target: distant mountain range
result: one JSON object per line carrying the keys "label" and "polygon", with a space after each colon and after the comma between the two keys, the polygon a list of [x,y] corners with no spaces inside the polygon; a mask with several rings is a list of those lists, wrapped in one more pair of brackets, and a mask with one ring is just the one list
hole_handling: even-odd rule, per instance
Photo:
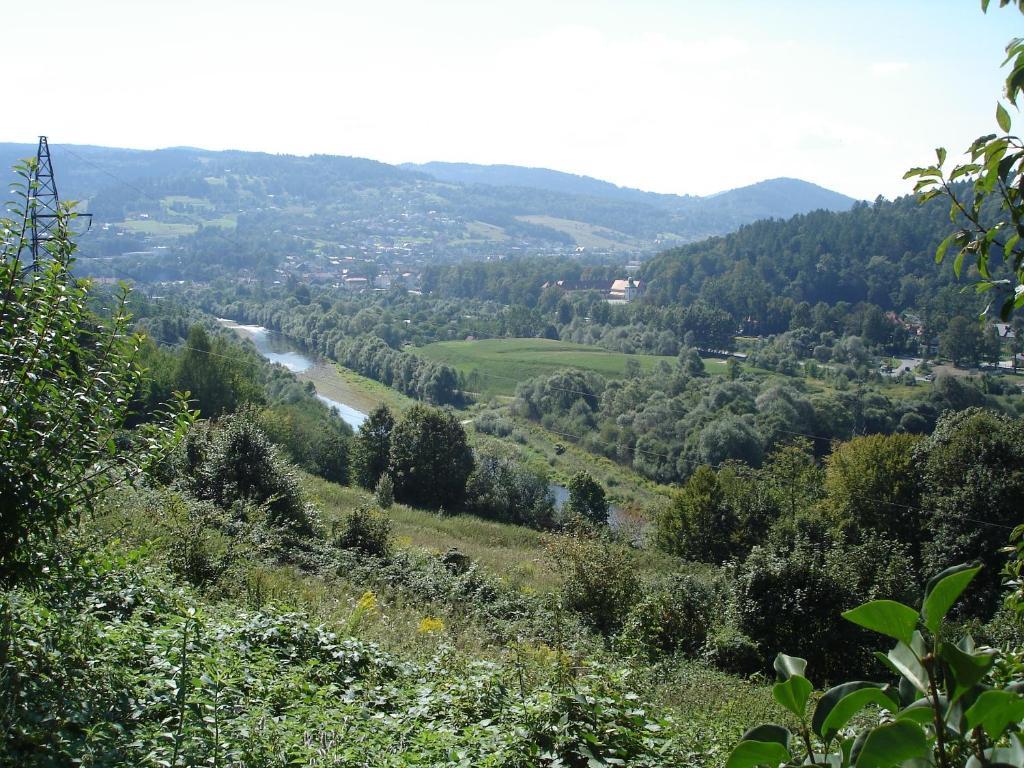
{"label": "distant mountain range", "polygon": [[463,184],[478,184],[534,188],[559,193],[597,197],[626,202],[646,204],[670,210],[692,210],[697,207],[715,215],[729,210],[750,221],[766,218],[788,218],[794,215],[820,209],[835,211],[849,210],[857,200],[798,178],[777,178],[707,196],[663,194],[625,187],[591,177],[542,168],[532,168],[510,165],[485,165],[434,161],[422,164],[406,163],[398,167],[428,174],[440,180]]}
{"label": "distant mountain range", "polygon": [[[167,252],[213,229],[247,245],[236,247],[235,264],[245,266],[245,249],[259,249],[263,267],[285,258],[310,263],[341,257],[399,261],[412,267],[438,261],[511,255],[578,254],[597,259],[635,258],[730,231],[761,218],[782,218],[817,209],[848,210],[854,199],[797,179],[775,179],[706,197],[667,195],[620,187],[597,179],[544,169],[447,163],[396,166],[360,158],[318,155],[308,157],[179,147],[152,151],[50,144],[58,185],[63,199],[78,199],[94,216],[94,231],[81,244],[84,255],[114,257],[129,253]],[[17,159],[35,155],[35,144],[0,144],[0,166],[9,168]]]}

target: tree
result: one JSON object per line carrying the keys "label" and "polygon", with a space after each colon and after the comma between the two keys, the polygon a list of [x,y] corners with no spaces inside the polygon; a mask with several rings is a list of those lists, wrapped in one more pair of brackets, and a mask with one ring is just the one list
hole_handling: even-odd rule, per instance
{"label": "tree", "polygon": [[923,508],[932,512],[924,522],[930,536],[923,549],[924,563],[929,570],[937,571],[960,562],[980,560],[987,566],[978,577],[965,603],[971,612],[984,616],[993,610],[997,602],[1000,571],[1006,559],[1000,552],[1011,528],[1020,523],[1020,499],[1024,497],[1024,422],[977,408],[956,413],[948,412],[941,417],[932,435],[918,445],[913,464],[919,468],[924,486]]}
{"label": "tree", "polygon": [[395,423],[394,417],[385,404],[379,404],[369,415],[352,441],[352,463],[354,479],[363,487],[369,489],[375,488],[382,474],[387,471],[390,459],[391,436]]}
{"label": "tree", "polygon": [[714,466],[728,459],[742,460],[752,466],[759,466],[763,457],[761,437],[745,418],[730,413],[709,422],[700,433],[698,439],[698,448],[701,462]]}
{"label": "tree", "polygon": [[[74,246],[68,227],[73,211],[64,206],[53,226],[53,237],[45,244],[46,255],[27,272],[20,256],[27,243],[21,218],[26,209],[15,210],[14,219],[0,219],[5,238],[0,253],[0,581],[29,579],[48,563],[47,546],[61,527],[89,509],[107,488],[129,482],[153,465],[186,430],[191,417],[181,399],[122,441],[120,432],[144,376],[135,359],[142,340],[129,332],[130,318],[125,308],[127,289],[121,291],[109,318],[101,318],[90,312],[91,285],[72,276]],[[18,166],[17,171],[25,181],[20,193],[26,207],[34,204],[35,189],[30,188],[31,164]]]}
{"label": "tree", "polygon": [[604,489],[588,472],[580,471],[571,478],[568,484],[569,498],[565,506],[565,512],[571,516],[579,517],[598,525],[604,525],[608,523],[609,506]]}
{"label": "tree", "polygon": [[413,505],[434,508],[458,509],[462,504],[465,493],[467,480],[474,467],[473,456],[464,431],[454,411],[417,404],[410,408],[391,433],[389,470],[394,482],[396,499]]}
{"label": "tree", "polygon": [[957,367],[971,367],[976,366],[980,358],[982,349],[982,336],[977,321],[960,316],[952,319],[944,332],[940,334],[940,353],[951,360]]}
{"label": "tree", "polygon": [[263,396],[256,382],[258,375],[253,365],[245,362],[226,347],[222,340],[212,340],[202,325],[194,325],[190,330],[175,374],[174,385],[178,390],[189,392],[191,402],[203,417],[210,418],[233,412],[246,402],[262,402]]}
{"label": "tree", "polygon": [[486,447],[478,449],[475,456],[475,467],[467,482],[466,495],[466,509],[474,514],[507,522],[541,528],[549,527],[554,517],[554,506],[547,479],[534,473],[522,465],[515,453],[507,449]]}
{"label": "tree", "polygon": [[733,508],[728,504],[715,471],[706,466],[700,466],[673,497],[671,502],[657,514],[655,542],[660,548],[685,559],[718,564],[727,560],[734,555],[733,539],[739,525],[739,520]]}
{"label": "tree", "polygon": [[920,481],[913,452],[921,438],[908,434],[861,436],[838,446],[826,460],[825,484],[826,496],[825,505],[840,525],[853,529],[860,538],[876,534],[910,545],[914,557],[919,557],[921,542],[924,536],[923,523],[920,510]]}
{"label": "tree", "polygon": [[[936,250],[936,260],[941,262],[951,247],[955,249],[954,272],[959,278],[965,259],[973,260],[978,272],[978,292],[993,291],[1000,315],[1005,320],[1024,305],[1024,155],[1024,140],[1011,134],[1011,115],[1002,103],[996,102],[995,118],[1001,133],[984,135],[975,140],[968,150],[969,162],[957,164],[947,174],[943,168],[948,155],[945,148],[936,149],[937,163],[931,166],[913,168],[905,174],[905,178],[916,178],[915,190],[921,203],[942,196],[950,201],[950,218],[958,227],[943,240]],[[1024,39],[1016,38],[1007,45],[1005,64],[1011,63],[1010,71],[1005,81],[1004,96],[1015,107],[1024,87]],[[986,12],[991,0],[982,0],[982,10]],[[1024,13],[1024,3],[1016,2],[1017,9]],[[1011,4],[1010,0],[1000,0],[1000,7]]]}
{"label": "tree", "polygon": [[1002,355],[1002,345],[997,328],[991,324],[985,331],[982,339],[980,356],[986,362],[992,365],[997,365]]}

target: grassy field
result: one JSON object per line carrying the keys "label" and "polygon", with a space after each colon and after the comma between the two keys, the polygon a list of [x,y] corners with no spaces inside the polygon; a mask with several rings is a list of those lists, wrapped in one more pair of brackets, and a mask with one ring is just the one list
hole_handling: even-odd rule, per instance
{"label": "grassy field", "polygon": [[[396,543],[399,547],[422,549],[439,555],[454,547],[469,556],[490,572],[500,576],[516,586],[540,592],[549,592],[557,589],[561,581],[546,553],[543,534],[528,528],[494,522],[468,515],[442,516],[396,503],[388,512],[393,528]],[[373,495],[361,488],[340,486],[303,473],[303,483],[306,490],[322,510],[325,522],[328,526],[352,508],[373,502]]]}
{"label": "grassy field", "polygon": [[197,224],[167,222],[148,219],[121,222],[117,226],[127,231],[154,236],[174,237],[194,234],[198,228]]}
{"label": "grassy field", "polygon": [[[416,349],[418,355],[450,365],[464,374],[471,383],[470,390],[485,396],[513,395],[517,384],[537,376],[546,375],[569,368],[595,372],[607,378],[622,378],[626,373],[626,361],[633,360],[639,363],[643,371],[650,372],[661,360],[675,366],[675,357],[637,354],[633,355],[610,351],[596,346],[544,339],[517,338],[470,341],[439,342]],[[725,360],[708,358],[704,360],[705,369],[712,375],[726,372]]]}
{"label": "grassy field", "polygon": [[634,245],[634,239],[623,233],[583,222],[544,215],[524,215],[515,217],[521,221],[547,227],[571,236],[578,245],[589,248],[608,249],[630,247]]}
{"label": "grassy field", "polygon": [[[640,364],[642,370],[650,371],[662,360],[675,365],[675,357],[647,355],[629,355],[605,350],[595,346],[543,339],[524,338],[520,339],[493,339],[474,341],[439,342],[417,349],[416,353],[426,358],[450,365],[464,374],[472,383],[469,389],[483,395],[512,395],[519,382],[569,368],[596,372],[608,378],[622,378],[625,374],[627,361],[634,360]],[[713,361],[724,367],[722,361]]]}

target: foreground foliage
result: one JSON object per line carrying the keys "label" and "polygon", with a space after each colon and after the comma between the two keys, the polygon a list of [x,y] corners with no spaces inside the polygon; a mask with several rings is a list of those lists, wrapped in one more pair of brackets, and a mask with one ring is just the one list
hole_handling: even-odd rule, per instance
{"label": "foreground foliage", "polygon": [[[987,765],[1024,765],[1024,747],[1019,736],[1024,717],[1024,672],[1019,655],[976,646],[969,633],[957,640],[950,637],[944,621],[953,605],[981,569],[979,565],[958,565],[941,572],[928,583],[920,611],[892,600],[875,600],[843,613],[848,621],[898,641],[893,650],[876,656],[898,682],[894,684],[854,681],[833,687],[822,696],[811,715],[808,709],[812,686],[805,676],[806,660],[780,653],[774,662],[778,678],[772,695],[801,722],[797,735],[780,725],[762,725],[748,731],[729,757],[728,768],[748,768],[759,765],[826,764],[837,767],[880,768],[903,765],[980,768]],[[855,731],[850,727],[855,716],[871,704],[883,710],[877,724]]]}
{"label": "foreground foliage", "polygon": [[[272,605],[252,611],[231,603],[207,604],[174,583],[141,551],[122,557],[108,550],[44,593],[21,588],[0,593],[0,725],[7,735],[4,760],[17,765],[60,764],[162,766],[243,764],[249,766],[323,765],[583,766],[599,764],[649,766],[678,763],[678,747],[668,735],[671,724],[651,716],[616,671],[587,663],[572,669],[555,650],[534,650],[528,663],[520,655],[505,662],[471,661],[444,646],[428,663],[407,663],[368,643],[312,622],[306,615]],[[372,594],[361,599],[353,612],[376,610]],[[432,619],[425,631],[438,631],[444,623]]]}
{"label": "foreground foliage", "polygon": [[89,310],[90,285],[71,276],[74,246],[67,234],[72,211],[63,208],[54,224],[54,234],[37,262],[26,264],[21,257],[28,244],[21,219],[27,206],[35,205],[31,183],[31,164],[19,167],[23,205],[13,204],[14,219],[0,219],[3,240],[0,255],[0,512],[0,581],[23,579],[47,567],[46,542],[63,525],[89,507],[106,488],[130,479],[149,467],[188,424],[190,416],[181,401],[129,437],[120,432],[142,373],[135,359],[142,339],[131,334],[123,293],[109,319],[104,321]]}

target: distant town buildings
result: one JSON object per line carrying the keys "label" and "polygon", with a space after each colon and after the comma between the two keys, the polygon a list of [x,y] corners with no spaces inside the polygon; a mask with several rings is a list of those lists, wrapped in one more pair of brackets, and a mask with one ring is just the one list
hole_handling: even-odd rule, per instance
{"label": "distant town buildings", "polygon": [[628,303],[642,295],[644,288],[643,282],[630,277],[625,279],[607,280],[562,280],[545,282],[542,287],[546,289],[551,288],[558,288],[567,292],[598,291],[604,294],[605,299],[611,303]]}

